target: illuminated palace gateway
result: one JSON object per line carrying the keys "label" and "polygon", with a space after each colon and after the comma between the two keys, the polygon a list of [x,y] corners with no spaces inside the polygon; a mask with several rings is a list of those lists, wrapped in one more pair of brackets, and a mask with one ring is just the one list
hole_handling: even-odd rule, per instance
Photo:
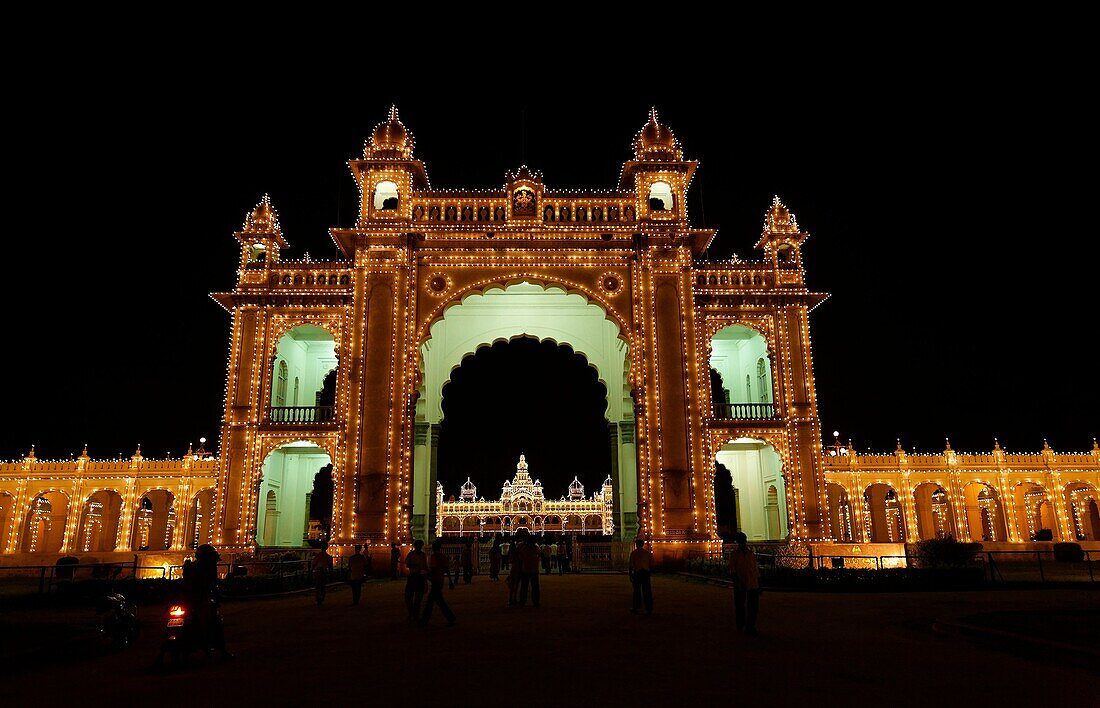
{"label": "illuminated palace gateway", "polygon": [[287,244],[272,203],[264,196],[236,235],[241,252],[235,289],[213,296],[232,317],[219,458],[147,459],[41,461],[33,453],[0,467],[0,545],[3,563],[30,562],[25,554],[178,552],[209,537],[229,554],[301,545],[309,525],[308,500],[319,472],[333,483],[331,539],[338,554],[357,542],[382,547],[447,530],[436,488],[443,388],[464,357],[498,341],[529,337],[569,346],[586,358],[607,390],[606,423],[612,450],[603,521],[621,543],[643,535],[663,562],[718,546],[715,488],[736,492],[736,524],[754,540],[901,542],[947,534],[994,543],[1021,543],[1033,538],[1096,540],[1099,528],[1100,447],[1086,453],[986,454],[883,455],[823,454],[811,356],[808,314],[827,297],[806,288],[801,247],[807,235],[778,197],[767,209],[758,241],[761,260],[713,262],[703,257],[716,232],[690,226],[686,196],[697,162],[685,159],[679,141],[654,112],[636,136],[615,188],[599,191],[557,189],[523,166],[491,190],[433,189],[423,163],[415,158],[413,137],[392,109],[349,165],[362,197],[355,226],[329,231],[343,257],[336,261],[285,260]]}
{"label": "illuminated palace gateway", "polygon": [[614,533],[613,484],[610,476],[605,480],[600,491],[586,500],[582,483],[575,477],[568,487],[568,496],[558,500],[545,500],[541,483],[531,478],[524,456],[521,453],[513,480],[505,482],[499,501],[488,501],[477,498],[476,486],[468,478],[461,488],[459,499],[444,501],[442,484],[437,483],[436,494],[437,521],[436,536],[503,532],[509,535],[523,528],[535,533],[597,534],[610,535]]}

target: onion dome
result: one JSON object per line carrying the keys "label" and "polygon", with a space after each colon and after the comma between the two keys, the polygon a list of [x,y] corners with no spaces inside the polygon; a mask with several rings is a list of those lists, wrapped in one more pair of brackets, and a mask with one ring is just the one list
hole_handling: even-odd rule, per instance
{"label": "onion dome", "polygon": [[398,117],[398,113],[395,105],[391,105],[387,120],[380,123],[375,127],[370,138],[367,142],[364,149],[364,158],[411,159],[414,146],[414,138]]}
{"label": "onion dome", "polygon": [[680,145],[670,129],[658,121],[656,108],[652,107],[649,119],[635,138],[633,145],[636,160],[679,161],[683,159],[683,153]]}
{"label": "onion dome", "polygon": [[470,478],[468,477],[465,483],[461,487],[460,497],[462,501],[472,502],[476,500],[476,487],[472,482]]}
{"label": "onion dome", "polygon": [[246,217],[242,230],[246,234],[272,234],[281,235],[281,229],[276,211],[271,203],[268,195],[264,194],[261,200],[251,212]]}
{"label": "onion dome", "polygon": [[583,485],[575,475],[574,480],[568,485],[568,498],[571,500],[578,500],[584,498],[584,489]]}

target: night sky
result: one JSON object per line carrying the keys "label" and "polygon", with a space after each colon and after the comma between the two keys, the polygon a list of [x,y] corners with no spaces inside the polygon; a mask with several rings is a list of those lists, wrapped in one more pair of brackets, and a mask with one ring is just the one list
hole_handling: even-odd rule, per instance
{"label": "night sky", "polygon": [[[76,62],[44,88],[31,77],[12,77],[20,124],[6,147],[10,180],[4,280],[9,334],[3,354],[11,395],[0,416],[0,457],[18,457],[34,442],[41,457],[69,457],[87,441],[93,458],[131,454],[139,441],[146,456],[178,455],[204,434],[216,446],[225,383],[229,317],[207,294],[233,287],[239,251],[232,233],[264,192],[270,193],[292,248],[287,257],[335,258],[326,228],[354,224],[358,194],[344,161],[361,153],[363,141],[395,101],[436,188],[498,188],[506,171],[525,161],[543,172],[549,187],[611,188],[652,103],[680,140],[688,157],[702,161],[689,194],[692,224],[720,229],[709,256],[755,258],[753,247],[772,194],[779,194],[811,236],[803,250],[809,285],[833,296],[810,315],[819,408],[826,439],[835,428],[862,449],[892,450],[896,436],[910,449],[941,451],[945,435],[958,450],[989,450],[995,435],[1010,450],[1037,450],[1046,436],[1057,450],[1086,450],[1100,430],[1097,329],[1097,246],[1094,180],[1078,173],[1094,164],[1093,114],[1084,110],[1086,95],[1071,73],[1038,71],[1034,65],[973,61],[942,68],[921,62],[801,69],[798,74],[729,65],[701,89],[668,90],[675,81],[648,80],[604,91],[531,90],[508,96],[503,78],[450,91],[423,83],[332,80],[255,64],[234,71],[152,57],[140,68],[120,59]],[[561,379],[573,392],[545,390],[558,368],[529,382],[504,365],[459,370],[448,411],[519,388],[549,405],[546,420],[569,418],[571,399],[592,384],[581,375]],[[601,460],[600,441],[563,452],[553,430],[523,439],[500,427],[499,446],[485,453],[511,470],[519,447]],[[547,85],[573,86],[572,73]]]}

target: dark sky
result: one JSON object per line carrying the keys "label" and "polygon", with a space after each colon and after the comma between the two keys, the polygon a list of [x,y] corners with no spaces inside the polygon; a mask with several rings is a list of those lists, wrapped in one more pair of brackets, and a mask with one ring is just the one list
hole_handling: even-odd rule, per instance
{"label": "dark sky", "polygon": [[121,52],[104,59],[89,54],[43,82],[38,74],[14,74],[8,91],[19,125],[9,132],[5,288],[9,337],[3,352],[12,395],[0,416],[0,455],[15,458],[36,442],[42,455],[67,458],[88,441],[93,456],[129,455],[139,441],[147,455],[179,454],[202,434],[216,442],[224,392],[229,318],[206,294],[232,286],[239,253],[232,234],[265,190],[272,195],[294,256],[334,257],[327,227],[353,224],[358,194],[345,165],[395,100],[435,187],[497,188],[505,172],[525,160],[553,187],[611,188],[652,103],[700,167],[690,192],[692,222],[720,229],[710,255],[751,257],[770,196],[778,193],[810,233],[803,255],[811,287],[833,294],[811,317],[819,407],[824,431],[838,429],[861,448],[892,449],[895,437],[924,450],[940,450],[947,435],[958,450],[990,449],[995,434],[1008,449],[1038,450],[1045,435],[1057,449],[1086,450],[1100,429],[1096,326],[1097,261],[1094,120],[1075,58],[962,54],[934,63],[923,57],[866,56],[860,61],[807,61],[794,70],[710,58],[706,82],[691,87],[677,82],[684,74],[620,83],[621,67],[590,70],[601,90],[581,90],[578,75],[547,64],[547,79],[514,76],[488,63],[482,81],[474,73],[452,79],[372,80],[367,72],[292,71],[254,58],[248,65],[216,67],[151,53],[138,62]]}

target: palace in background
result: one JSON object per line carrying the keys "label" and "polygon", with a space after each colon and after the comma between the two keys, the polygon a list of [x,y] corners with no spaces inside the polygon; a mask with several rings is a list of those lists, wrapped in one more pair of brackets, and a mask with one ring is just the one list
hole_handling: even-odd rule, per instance
{"label": "palace in background", "polygon": [[[849,553],[888,553],[893,544],[949,535],[994,545],[1076,540],[1100,550],[1100,447],[1081,454],[1009,454],[997,447],[987,454],[911,454],[861,455],[840,445],[822,447],[810,346],[809,313],[828,296],[807,289],[801,247],[808,235],[778,197],[765,211],[758,260],[709,261],[704,254],[717,232],[690,226],[686,197],[696,165],[654,110],[638,134],[613,190],[552,188],[539,173],[520,166],[495,190],[433,189],[408,131],[393,108],[349,166],[362,196],[355,226],[329,230],[343,257],[334,261],[282,258],[288,246],[274,206],[265,195],[236,233],[240,254],[235,289],[212,295],[231,317],[225,404],[218,456],[192,451],[181,459],[92,460],[42,461],[32,451],[20,461],[0,465],[0,564],[51,563],[60,553],[101,560],[137,553],[168,562],[209,541],[229,555],[304,545],[319,477],[332,489],[330,540],[336,554],[360,543],[380,549],[416,538],[527,525],[539,531],[599,528],[622,545],[644,536],[664,564],[720,547],[718,500],[732,490],[735,525],[753,540],[820,545],[859,543]],[[608,470],[577,470],[607,480],[590,500],[578,481],[562,501],[545,500],[522,463],[498,502],[478,500],[472,482],[455,502],[445,501],[437,479],[443,388],[465,357],[487,345],[523,337],[569,346],[594,368],[607,393],[605,416],[612,461]]]}
{"label": "palace in background", "polygon": [[576,476],[568,486],[568,494],[557,500],[545,499],[541,482],[531,478],[525,456],[521,454],[512,481],[505,481],[499,501],[478,500],[476,487],[469,479],[462,485],[457,501],[453,496],[444,501],[444,487],[438,483],[436,493],[437,523],[434,534],[438,537],[457,535],[512,534],[522,528],[536,534],[593,535],[611,536],[614,532],[613,509],[613,484],[609,475],[599,491],[586,500],[583,485]]}

